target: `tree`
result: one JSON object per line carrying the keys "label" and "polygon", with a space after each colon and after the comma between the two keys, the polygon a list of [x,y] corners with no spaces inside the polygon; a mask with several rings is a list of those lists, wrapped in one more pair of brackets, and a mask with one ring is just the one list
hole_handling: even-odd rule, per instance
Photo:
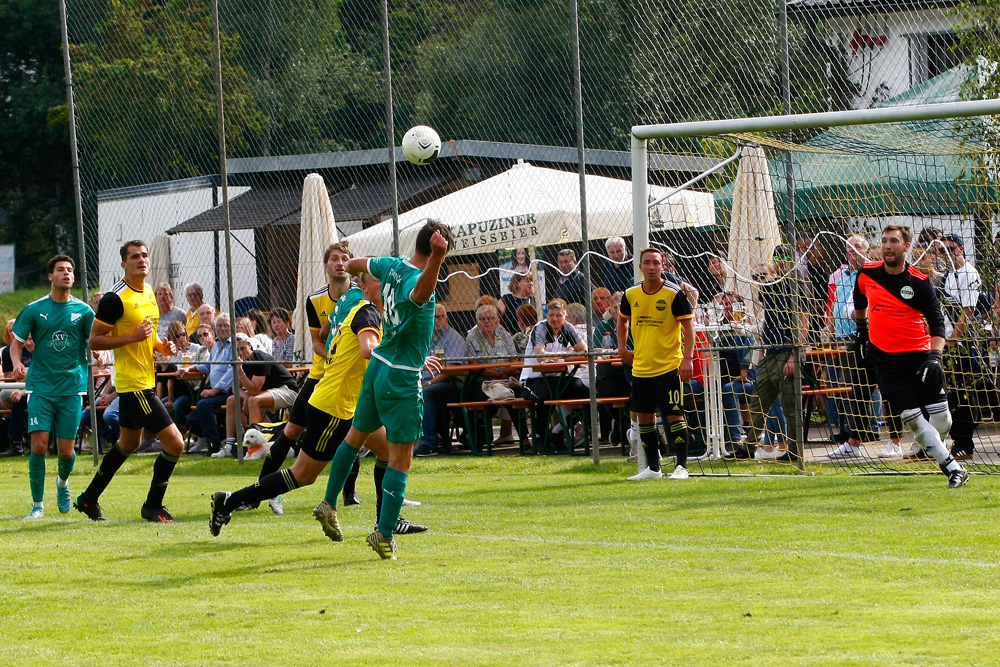
{"label": "tree", "polygon": [[45,275],[45,261],[56,252],[75,253],[76,245],[65,89],[57,3],[46,0],[0,0],[0,25],[4,26],[0,42],[0,191],[0,243],[16,244],[18,283],[35,285]]}

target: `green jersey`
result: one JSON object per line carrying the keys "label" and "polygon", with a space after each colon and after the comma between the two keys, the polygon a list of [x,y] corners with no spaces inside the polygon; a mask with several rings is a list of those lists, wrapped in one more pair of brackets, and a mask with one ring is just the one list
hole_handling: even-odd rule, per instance
{"label": "green jersey", "polygon": [[13,328],[13,335],[23,343],[31,335],[35,345],[31,364],[26,376],[26,390],[35,391],[47,396],[74,396],[86,391],[87,353],[90,332],[95,313],[87,304],[72,296],[68,302],[62,303],[54,301],[48,295],[27,305],[18,316]]}
{"label": "green jersey", "polygon": [[434,293],[426,304],[416,304],[410,298],[422,271],[403,258],[395,257],[369,258],[367,271],[382,282],[384,335],[382,341],[373,352],[373,357],[395,369],[419,372],[423,366],[433,338],[435,305]]}
{"label": "green jersey", "polygon": [[326,349],[329,350],[330,345],[338,327],[350,313],[354,308],[358,304],[363,300],[363,293],[359,287],[352,286],[344,293],[338,301],[335,307],[328,317],[330,324],[328,336],[326,342]]}

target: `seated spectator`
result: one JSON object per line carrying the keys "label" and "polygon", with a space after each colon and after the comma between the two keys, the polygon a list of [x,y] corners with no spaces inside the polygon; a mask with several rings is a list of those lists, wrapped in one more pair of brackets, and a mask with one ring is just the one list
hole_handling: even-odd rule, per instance
{"label": "seated spectator", "polygon": [[[276,362],[270,354],[254,348],[250,336],[242,331],[235,334],[237,353],[241,361],[262,363],[245,363],[236,366],[236,375],[234,385],[240,387],[241,411],[241,419],[244,426],[250,423],[260,423],[264,421],[263,416],[266,411],[290,408],[294,403],[297,393],[297,387],[293,377],[284,365]],[[226,423],[227,437],[223,447],[219,452],[213,454],[213,458],[223,458],[234,454],[236,426],[235,396],[229,395],[226,404]]]}
{"label": "seated spectator", "polygon": [[524,354],[525,352],[529,333],[531,329],[538,321],[538,316],[536,308],[531,304],[525,304],[518,307],[517,312],[517,318],[518,332],[513,334],[514,344],[518,354]]}
{"label": "seated spectator", "polygon": [[[576,330],[581,340],[587,341],[586,318],[586,310],[584,305],[579,303],[569,303],[566,307],[566,323],[573,326]],[[589,373],[589,369],[588,365],[581,365],[577,370],[575,375],[585,386],[590,387]]]}
{"label": "seated spectator", "polygon": [[[7,389],[0,392],[0,407],[11,410],[11,414],[7,424],[8,432],[8,448],[0,453],[0,457],[8,457],[21,456],[25,454],[24,444],[28,396],[24,389]],[[11,377],[13,370],[13,362],[10,356],[10,344],[13,339],[12,330],[15,320],[11,319],[7,324],[3,334],[5,345],[0,352],[0,359],[4,377]],[[29,367],[34,347],[34,339],[30,335],[22,347],[21,360],[25,368]],[[16,381],[22,382],[26,379],[24,374],[12,378]]]}
{"label": "seated spectator", "polygon": [[241,316],[236,319],[234,326],[235,333],[241,333],[246,334],[250,341],[253,348],[271,355],[273,343],[270,337],[265,333],[257,333],[256,326],[251,318],[245,316]]}
{"label": "seated spectator", "polygon": [[[628,397],[630,393],[630,386],[626,378],[623,366],[603,363],[596,366],[596,375],[597,379],[596,390],[598,397]],[[610,296],[608,308],[602,320],[596,324],[594,331],[595,347],[614,352],[618,350],[617,321],[622,292],[616,292]],[[601,405],[598,409],[600,421],[600,443],[605,444],[610,442],[619,443],[620,427],[617,423],[618,411],[609,406]]]}
{"label": "seated spectator", "polygon": [[[494,367],[484,372],[476,381],[476,387],[467,387],[466,396],[471,400],[485,400],[486,396],[481,387],[484,381],[515,376],[516,370],[511,370],[509,358],[518,354],[511,334],[499,325],[500,318],[497,307],[487,304],[479,307],[476,312],[477,325],[467,337],[466,356],[475,358],[480,363],[496,363]],[[512,433],[512,420],[507,417],[502,419],[499,437],[495,444],[507,444],[515,442]],[[487,420],[492,417],[488,413]],[[487,435],[492,438],[492,432]]]}
{"label": "seated spectator", "polygon": [[274,336],[269,324],[269,314],[264,312],[258,308],[252,308],[245,314],[253,322],[255,331],[257,335],[263,334],[273,343]]}
{"label": "seated spectator", "polygon": [[605,287],[598,287],[593,292],[591,298],[592,307],[595,322],[602,320],[610,305],[611,292]]}
{"label": "seated spectator", "polygon": [[[547,304],[547,318],[532,328],[527,345],[525,363],[520,379],[524,390],[524,397],[532,401],[532,422],[536,436],[546,428],[547,409],[543,402],[555,398],[589,398],[589,389],[577,377],[569,377],[561,396],[553,396],[548,381],[538,369],[542,365],[553,362],[557,363],[567,359],[566,352],[585,352],[586,344],[574,327],[566,325],[566,302],[561,299],[554,299]],[[558,424],[552,431],[549,441],[555,449],[559,449],[563,443],[562,425]]]}
{"label": "seated spectator", "polygon": [[[174,355],[162,363],[161,367],[163,373],[172,373],[176,375],[178,368],[185,368],[195,363],[201,363],[208,360],[210,349],[189,341],[185,322],[175,321],[169,326],[166,338],[175,344],[176,350]],[[194,397],[192,389],[188,383],[176,377],[157,383],[157,394],[163,402],[168,411],[176,417],[175,421],[186,430],[186,409],[182,414],[178,414],[175,409],[179,399],[182,410],[190,405]],[[207,328],[202,334],[212,334]]]}
{"label": "seated spectator", "polygon": [[[414,455],[420,457],[435,456],[443,437],[447,432],[448,424],[444,405],[457,399],[457,391],[447,375],[441,373],[433,374],[425,368],[422,372],[421,379],[423,387],[422,394],[424,404],[423,425],[423,436],[420,444],[415,446]],[[435,310],[434,331],[431,347],[431,355],[443,360],[465,356],[466,344],[461,335],[448,325],[448,315],[444,305],[438,303]]]}
{"label": "seated spectator", "polygon": [[189,414],[187,419],[188,427],[201,438],[190,451],[195,452],[210,448],[213,453],[222,449],[222,440],[219,430],[215,410],[225,405],[232,392],[233,380],[232,366],[225,362],[232,361],[231,325],[228,313],[221,313],[216,320],[214,334],[205,338],[212,340],[211,345],[204,338],[199,338],[210,350],[209,363],[197,364],[188,369],[183,369],[177,374],[182,378],[189,378],[199,373],[208,377],[208,387],[202,390],[196,409]]}
{"label": "seated spectator", "polygon": [[[98,350],[92,352],[95,364],[94,369],[95,373],[100,369],[106,369],[110,376],[107,380],[96,387],[95,402],[97,406],[104,408],[97,422],[99,446],[118,441],[120,435],[119,416],[119,402],[115,384],[114,354],[112,350]],[[89,406],[84,408],[81,417],[81,427],[89,430],[92,426]],[[90,446],[85,440],[81,447],[81,451],[90,451]]]}
{"label": "seated spectator", "polygon": [[555,294],[555,298],[562,300],[567,303],[585,303],[591,291],[590,287],[586,284],[586,278],[578,268],[575,251],[569,248],[561,250],[558,254],[558,269]]}
{"label": "seated spectator", "polygon": [[534,284],[530,274],[512,274],[510,282],[510,292],[503,295],[497,307],[501,317],[501,326],[510,333],[513,334],[520,330],[517,320],[517,309],[521,306],[530,303],[534,294]]}
{"label": "seated spectator", "polygon": [[436,304],[435,314],[434,332],[430,349],[432,355],[444,360],[450,358],[456,358],[464,356],[465,348],[465,341],[461,334],[449,326],[447,310],[443,304]]}
{"label": "seated spectator", "polygon": [[603,286],[611,292],[623,292],[630,287],[636,284],[633,263],[627,249],[625,240],[620,237],[606,239],[605,245],[609,261],[605,262]]}
{"label": "seated spectator", "polygon": [[[198,329],[202,326],[206,326],[214,332],[217,313],[214,307],[209,304],[203,304],[196,310],[196,320],[194,332],[188,334],[193,343],[203,344],[198,338]],[[192,327],[188,326],[189,332]]]}
{"label": "seated spectator", "polygon": [[186,324],[187,316],[183,310],[174,306],[174,299],[172,287],[169,283],[163,282],[158,285],[155,292],[155,296],[159,312],[159,318],[157,326],[157,334],[161,339],[165,339],[169,325],[173,322],[178,321]]}
{"label": "seated spectator", "polygon": [[294,347],[295,343],[294,332],[291,328],[292,320],[289,311],[280,307],[272,310],[270,314],[270,324],[274,337],[272,347],[272,354],[276,360],[289,361],[294,360]]}

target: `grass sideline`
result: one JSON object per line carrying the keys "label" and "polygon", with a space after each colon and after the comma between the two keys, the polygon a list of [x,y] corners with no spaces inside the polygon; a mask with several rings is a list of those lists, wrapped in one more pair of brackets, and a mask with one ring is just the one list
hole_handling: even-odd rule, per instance
{"label": "grass sideline", "polygon": [[[93,524],[74,510],[64,518],[54,508],[55,460],[48,458],[45,520],[22,522],[28,507],[27,459],[0,460],[0,594],[5,640],[0,645],[0,665],[303,665],[338,664],[461,665],[978,665],[994,663],[1000,652],[997,538],[998,476],[976,476],[960,491],[947,491],[943,476],[710,478],[630,484],[623,478],[635,468],[618,458],[593,465],[557,457],[442,458],[417,460],[407,495],[424,503],[404,515],[432,527],[427,534],[400,537],[399,562],[381,562],[362,542],[375,521],[370,458],[364,461],[358,486],[363,506],[340,510],[347,541],[336,545],[325,538],[309,511],[321,498],[324,483],[286,495],[284,518],[263,509],[236,515],[217,539],[207,529],[210,491],[251,483],[260,464],[192,458],[181,462],[168,490],[167,505],[181,523],[155,526],[138,519],[154,457],[133,457],[101,499],[110,524]],[[80,456],[71,487],[79,493],[94,472],[90,459]]]}
{"label": "grass sideline", "polygon": [[[26,288],[20,288],[12,292],[0,294],[0,321],[4,326],[9,319],[16,318],[24,306],[48,294],[52,288],[48,286],[38,286]],[[73,295],[81,299],[83,298],[82,288],[76,287],[72,291]]]}

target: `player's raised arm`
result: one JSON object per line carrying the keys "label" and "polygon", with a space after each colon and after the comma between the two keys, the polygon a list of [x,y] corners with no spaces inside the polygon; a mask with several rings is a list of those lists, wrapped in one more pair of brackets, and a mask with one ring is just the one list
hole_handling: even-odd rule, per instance
{"label": "player's raised arm", "polygon": [[430,240],[431,254],[417,282],[410,295],[410,300],[416,304],[423,304],[428,302],[433,294],[437,284],[437,279],[440,268],[448,252],[448,241],[439,231],[435,231]]}

